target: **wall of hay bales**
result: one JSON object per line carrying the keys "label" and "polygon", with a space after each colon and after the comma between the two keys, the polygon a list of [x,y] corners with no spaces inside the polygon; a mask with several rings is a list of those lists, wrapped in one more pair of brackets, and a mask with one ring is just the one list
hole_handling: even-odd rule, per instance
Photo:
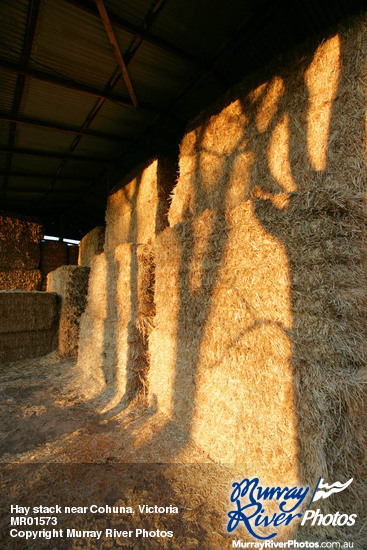
{"label": "wall of hay bales", "polygon": [[39,270],[40,256],[40,252],[39,243],[43,236],[43,230],[39,221],[26,217],[18,216],[4,212],[0,214],[0,290],[39,290],[41,287],[41,274]]}
{"label": "wall of hay bales", "polygon": [[[366,144],[367,36],[365,19],[349,21],[338,32],[303,47],[232,89],[227,96],[191,123],[181,143],[178,180],[167,216],[167,192],[159,194],[159,160],[140,168],[108,200],[105,250],[93,260],[86,313],[82,317],[78,366],[90,391],[111,403],[148,386],[151,412],[160,411],[180,428],[184,437],[170,442],[178,457],[186,444],[193,442],[206,451],[210,460],[221,463],[241,463],[244,477],[259,477],[263,485],[315,485],[321,475],[328,482],[354,480],[348,492],[331,496],[323,505],[323,512],[342,510],[359,514],[352,540],[361,540],[358,531],[364,522],[366,430],[361,420],[366,413],[366,202]],[[343,528],[321,527],[320,538],[344,538]],[[156,222],[161,203],[163,215]],[[137,384],[129,386],[129,374]]]}
{"label": "wall of hay bales", "polygon": [[154,315],[153,288],[154,282],[154,256],[153,243],[157,233],[167,226],[168,197],[175,183],[177,167],[175,160],[165,157],[160,157],[140,166],[119,184],[124,186],[114,190],[108,200],[106,215],[106,228],[104,252],[92,256],[87,308],[81,319],[78,361],[82,382],[90,395],[101,393],[110,406],[114,403],[127,402],[146,390],[146,379],[149,361],[148,350],[148,339]]}
{"label": "wall of hay bales", "polygon": [[[332,496],[323,506],[323,511],[343,509],[360,514],[356,533],[363,523],[365,495],[366,428],[359,418],[364,418],[366,407],[366,210],[366,144],[367,36],[365,19],[348,23],[344,28],[313,46],[308,45],[280,68],[277,63],[242,84],[191,124],[180,145],[180,173],[169,213],[170,227],[156,237],[155,327],[150,335],[151,362],[148,382],[151,401],[181,427],[187,442],[195,441],[216,461],[243,463],[244,477],[258,476],[265,485],[307,484],[314,487],[320,476],[330,481],[355,479],[349,493]],[[322,537],[338,535],[338,527],[322,528]]]}

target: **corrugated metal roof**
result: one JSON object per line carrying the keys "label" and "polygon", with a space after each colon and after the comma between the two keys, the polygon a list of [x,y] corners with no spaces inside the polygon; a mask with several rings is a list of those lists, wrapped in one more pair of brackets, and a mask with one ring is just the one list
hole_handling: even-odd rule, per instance
{"label": "corrugated metal roof", "polygon": [[13,155],[12,164],[12,170],[17,171],[21,171],[29,173],[37,173],[54,174],[59,166],[60,160],[52,158],[43,158],[41,163],[39,157],[32,156],[28,155]]}
{"label": "corrugated metal roof", "polygon": [[114,14],[125,19],[131,23],[136,26],[140,26],[146,15],[150,9],[152,5],[152,0],[137,0],[133,2],[126,0],[106,0],[105,5],[106,9],[110,16]]}
{"label": "corrugated metal roof", "polygon": [[147,124],[153,120],[154,115],[141,110],[127,109],[116,105],[110,102],[105,102],[101,110],[90,126],[90,130],[96,130],[101,131],[105,130],[111,133],[127,137],[136,138],[141,131],[145,128]]}
{"label": "corrugated metal roof", "polygon": [[4,121],[0,121],[0,144],[3,145],[7,145],[8,142],[10,125],[8,122]]}
{"label": "corrugated metal roof", "polygon": [[0,156],[0,170],[4,170],[6,168],[7,156],[6,154],[1,153]]}
{"label": "corrugated metal roof", "polygon": [[228,38],[232,30],[249,15],[259,2],[255,0],[243,0],[239,2],[230,2],[206,0],[201,0],[199,5],[197,0],[180,0],[176,2],[168,2],[157,18],[152,27],[152,32],[164,38],[171,43],[184,48],[185,50],[202,58],[212,58],[222,45],[224,40]]}
{"label": "corrugated metal roof", "polygon": [[[20,114],[30,117],[53,121],[53,122],[81,126],[95,102],[95,98],[86,94],[82,94],[78,92],[58,85],[45,82],[32,78],[27,78]],[[53,133],[50,137],[51,141],[54,135]]]}
{"label": "corrugated metal roof", "polygon": [[0,47],[1,57],[10,60],[19,61],[22,52],[27,21],[28,11],[28,0],[17,0],[15,3],[14,0],[2,0],[0,4],[0,26],[1,30],[0,39]]}
{"label": "corrugated metal roof", "polygon": [[0,110],[10,112],[13,106],[14,98],[15,91],[17,82],[17,75],[5,69],[0,68]]}
{"label": "corrugated metal roof", "polygon": [[50,141],[50,132],[44,129],[21,125],[17,125],[15,146],[22,148],[38,149],[46,151],[51,151],[62,152],[66,151],[71,144],[73,137],[72,135],[63,133],[55,133],[55,134]]}
{"label": "corrugated metal roof", "polygon": [[129,66],[129,73],[132,80],[138,97],[141,101],[150,102],[161,108],[165,105],[168,99],[177,94],[194,74],[194,67],[186,61],[179,58],[168,52],[164,51],[160,48],[151,44],[143,43]]}
{"label": "corrugated metal roof", "polygon": [[[10,206],[23,212],[47,216],[51,225],[53,214],[67,213],[70,208],[79,208],[94,224],[105,208],[101,198],[105,197],[105,175],[111,164],[98,161],[77,160],[74,155],[82,155],[92,158],[113,158],[121,156],[126,168],[140,156],[160,146],[154,141],[156,136],[177,135],[189,118],[223,91],[226,86],[258,67],[277,52],[362,7],[362,0],[311,0],[307,2],[260,0],[168,0],[162,3],[152,0],[104,0],[122,53],[129,58],[128,70],[139,101],[144,108],[136,109],[100,99],[100,95],[113,94],[132,104],[125,83],[119,75],[117,61],[94,2],[85,0],[41,0],[35,28],[27,28],[29,0],[3,0],[0,4],[0,115],[26,119],[15,124],[0,120],[0,142],[2,146],[43,151],[47,156],[31,154],[0,154],[0,170],[5,171],[11,159],[9,178],[0,178],[1,185]],[[33,36],[32,46],[25,56],[26,70],[34,73],[24,79],[17,76],[24,68],[18,66],[22,57],[26,36]],[[115,17],[119,19],[150,36],[147,40],[135,40],[134,35],[116,24]],[[100,137],[82,136],[73,133],[74,129],[120,136],[125,142]],[[49,174],[50,178],[14,177],[12,173],[20,171],[36,174]],[[90,182],[100,181],[100,186],[80,198],[89,183],[82,178],[90,178]],[[61,77],[69,80],[69,88],[51,81]],[[57,129],[39,128],[44,123],[64,127]],[[152,141],[144,148],[143,136],[148,133]],[[54,178],[56,174],[76,179],[71,181]],[[63,158],[48,158],[47,152],[58,154]],[[46,201],[46,193],[52,180],[54,185]],[[35,71],[44,72],[43,80],[36,76]],[[22,95],[19,108],[15,99],[17,95]],[[6,193],[3,187],[4,179],[9,181]],[[14,143],[10,129],[16,127]],[[216,76],[210,74],[214,66]],[[85,200],[89,205],[85,213]]]}
{"label": "corrugated metal roof", "polygon": [[[42,8],[38,27],[39,35],[32,51],[31,60],[31,65],[37,68],[46,67],[50,72],[71,78],[77,82],[81,82],[102,90],[104,89],[117,66],[112,47],[109,41],[101,21],[94,17],[68,4],[58,0],[49,0],[41,4]],[[120,38],[120,46],[123,51],[129,44],[131,37],[126,34]]]}

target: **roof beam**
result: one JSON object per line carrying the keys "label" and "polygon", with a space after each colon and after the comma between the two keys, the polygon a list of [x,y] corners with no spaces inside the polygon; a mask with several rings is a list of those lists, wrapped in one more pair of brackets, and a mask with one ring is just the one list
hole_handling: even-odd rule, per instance
{"label": "roof beam", "polygon": [[[134,105],[127,99],[123,97],[112,95],[108,95],[101,91],[74,81],[65,77],[58,76],[32,68],[28,68],[0,58],[0,67],[24,76],[32,77],[45,82],[58,85],[79,92],[110,101],[127,108],[134,108]],[[160,111],[153,106],[140,104],[139,107],[143,110],[158,114]]]}
{"label": "roof beam", "polygon": [[[63,153],[47,151],[35,149],[14,147],[4,146],[0,146],[0,153],[2,152],[8,154],[19,154],[49,158],[58,158],[65,159],[65,154]],[[81,155],[73,155],[72,160],[95,162],[112,164],[116,162],[118,159],[92,157]]]}
{"label": "roof beam", "polygon": [[[22,66],[26,66],[30,59],[35,32],[37,24],[40,2],[40,0],[30,0],[28,7],[27,25],[26,28],[21,57],[21,62]],[[21,103],[26,80],[26,75],[18,73],[18,76],[13,100],[12,113],[17,116]],[[11,149],[15,144],[16,130],[16,123],[12,122],[9,129],[8,145]],[[8,174],[6,174],[3,181],[3,199],[6,200],[6,195],[8,184]],[[6,171],[9,173],[12,163],[12,153],[9,152],[6,163]]]}
{"label": "roof beam", "polygon": [[[196,64],[203,66],[203,63],[200,59],[165,40],[155,35],[132,24],[123,18],[114,14],[110,14],[109,18],[113,26],[154,45],[181,58]],[[100,17],[98,10],[94,4],[87,0],[65,0],[63,1],[87,13],[96,17]]]}
{"label": "roof beam", "polygon": [[[46,199],[50,193],[51,193],[57,178],[63,171],[68,160],[71,159],[74,152],[78,146],[83,136],[76,136],[73,141],[65,158],[61,163],[55,175],[55,177],[51,182],[48,190],[46,194]],[[153,5],[142,24],[141,28],[146,31],[151,27],[154,21],[163,8],[167,0],[157,0]],[[82,127],[83,130],[89,129],[88,128],[100,111],[106,100],[99,98],[87,117]],[[128,66],[142,43],[143,39],[136,36],[125,55],[125,65]],[[121,72],[117,68],[111,76],[107,85],[106,90],[112,91],[118,82],[121,76]],[[88,186],[87,191],[88,192],[95,184]]]}
{"label": "roof beam", "polygon": [[138,103],[134,89],[126,66],[116,37],[110,20],[108,14],[104,5],[103,0],[95,0],[101,19],[106,31],[107,35],[112,46],[125,83],[129,92],[132,102],[135,108],[138,106]]}
{"label": "roof beam", "polygon": [[18,115],[8,115],[0,112],[0,121],[4,121],[13,122],[18,124],[41,128],[43,129],[59,131],[60,132],[89,137],[101,138],[102,139],[122,142],[129,141],[129,139],[121,137],[117,135],[94,131],[88,131],[75,127],[63,125],[55,123],[27,117],[22,117]]}

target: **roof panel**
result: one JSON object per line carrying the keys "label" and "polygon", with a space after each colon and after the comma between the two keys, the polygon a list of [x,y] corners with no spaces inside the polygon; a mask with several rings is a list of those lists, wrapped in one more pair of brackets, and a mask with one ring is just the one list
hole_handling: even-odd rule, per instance
{"label": "roof panel", "polygon": [[2,145],[6,145],[8,144],[9,136],[10,123],[6,121],[0,121],[0,144]]}
{"label": "roof panel", "polygon": [[[54,74],[71,78],[76,81],[103,90],[117,66],[112,47],[109,41],[101,20],[67,3],[63,3],[58,0],[49,0],[41,4],[41,11],[38,26],[38,35],[31,56],[31,65],[36,68],[51,69]],[[123,51],[128,45],[131,38],[125,33],[120,39],[120,45]]]}
{"label": "roof panel", "polygon": [[47,120],[51,120],[57,123],[62,123],[77,126],[81,126],[84,122],[88,114],[95,103],[96,99],[88,94],[78,92],[58,85],[45,82],[28,77],[20,111],[21,115]]}
{"label": "roof panel", "polygon": [[116,158],[122,151],[126,150],[126,146],[122,143],[117,142],[113,142],[102,139],[91,137],[83,137],[79,144],[77,149],[77,153],[88,156],[94,155],[98,156],[102,158]]}
{"label": "roof panel", "polygon": [[12,110],[14,99],[14,95],[16,87],[17,81],[17,76],[16,74],[5,69],[0,69],[0,107],[1,111],[5,112],[9,112]]}
{"label": "roof panel", "polygon": [[74,181],[56,180],[52,192],[53,194],[58,193],[64,193],[69,192],[81,193],[87,189],[90,183],[84,181],[80,181],[76,180]]}
{"label": "roof panel", "polygon": [[132,24],[136,26],[140,26],[151,7],[152,3],[152,0],[134,0],[134,2],[127,0],[105,0],[105,5],[106,9],[110,16],[113,14],[126,20]]}
{"label": "roof panel", "polygon": [[12,159],[12,170],[22,171],[31,173],[34,172],[48,174],[55,174],[60,163],[60,159],[48,158],[42,158],[42,162],[40,162],[40,158],[34,156],[13,154]]}
{"label": "roof panel", "polygon": [[14,61],[19,61],[21,56],[27,21],[28,13],[28,0],[2,0],[0,3],[0,24],[1,32],[0,43],[1,57]]}
{"label": "roof panel", "polygon": [[31,148],[49,151],[62,152],[66,152],[70,146],[73,140],[73,136],[69,134],[54,132],[50,135],[50,131],[42,128],[36,128],[17,124],[16,139],[15,145],[18,147]]}
{"label": "roof panel", "polygon": [[90,182],[95,181],[106,171],[106,166],[99,162],[84,161],[82,162],[75,160],[74,161],[72,157],[67,163],[62,173],[63,176],[67,176],[78,177],[78,176],[85,177],[90,177]]}
{"label": "roof panel", "polygon": [[130,109],[121,107],[108,101],[106,101],[96,117],[90,125],[90,130],[102,131],[133,138],[137,136],[146,126],[149,122],[153,120],[154,115],[138,109]]}
{"label": "roof panel", "polygon": [[0,170],[5,170],[7,161],[7,154],[3,153],[0,153]]}
{"label": "roof panel", "polygon": [[258,4],[258,0],[243,0],[239,2],[229,2],[225,0],[200,0],[179,0],[172,2],[168,2],[158,16],[151,29],[152,32],[188,52],[202,58],[211,57],[220,49],[225,39],[230,38],[231,31],[240,23],[246,19],[253,8]]}
{"label": "roof panel", "polygon": [[129,74],[134,85],[138,100],[144,101],[159,107],[165,107],[168,98],[169,100],[180,91],[182,87],[194,73],[195,67],[174,55],[164,51],[158,47],[144,42],[136,54],[129,66]]}

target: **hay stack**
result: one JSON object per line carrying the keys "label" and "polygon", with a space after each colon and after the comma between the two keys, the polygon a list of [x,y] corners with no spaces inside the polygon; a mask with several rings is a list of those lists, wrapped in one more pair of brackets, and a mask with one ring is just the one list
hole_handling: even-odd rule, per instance
{"label": "hay stack", "polygon": [[40,250],[39,243],[26,241],[22,242],[19,242],[12,240],[5,241],[0,239],[0,270],[34,270],[38,268],[40,260]]}
{"label": "hay stack", "polygon": [[22,217],[4,213],[0,213],[0,290],[39,290],[41,287],[41,276],[38,270],[40,259],[40,255],[39,242],[42,237],[42,227],[39,222],[30,218]]}
{"label": "hay stack", "polygon": [[103,252],[105,236],[105,226],[97,226],[92,230],[84,236],[80,243],[79,247],[79,251],[78,264],[81,266],[90,267],[93,259],[95,255]]}
{"label": "hay stack", "polygon": [[136,395],[143,387],[148,363],[147,348],[147,338],[152,322],[154,311],[152,292],[153,262],[151,245],[135,245],[125,244],[118,246],[113,252],[98,254],[92,261],[87,308],[81,319],[78,364],[90,393],[97,393],[103,391],[106,399],[111,398],[121,399],[124,395],[128,399]]}
{"label": "hay stack", "polygon": [[0,361],[7,361],[40,356],[48,353],[57,348],[58,303],[56,294],[52,293],[13,291],[0,291]]}
{"label": "hay stack", "polygon": [[56,292],[61,298],[61,305],[58,344],[60,354],[66,356],[77,356],[78,352],[79,328],[80,318],[85,309],[88,289],[89,267],[71,266],[63,266],[48,274],[47,281],[47,291],[52,292]]}
{"label": "hay stack", "polygon": [[[297,446],[292,364],[292,345],[289,334],[292,324],[291,306],[289,296],[290,274],[285,247],[262,227],[254,212],[252,203],[248,202],[218,218],[208,210],[192,224],[186,222],[164,231],[158,238],[156,248],[156,326],[150,338],[151,365],[149,385],[151,395],[157,396],[160,408],[182,427],[185,433],[207,451],[213,459],[229,463],[234,461],[245,463],[247,475],[257,475],[270,483],[276,479],[280,470],[291,482],[295,477],[294,467],[297,460]],[[273,393],[273,387],[277,387],[277,399]]]}
{"label": "hay stack", "polygon": [[[367,28],[365,19],[353,23],[296,59],[283,70],[268,66],[266,81],[252,89],[247,81],[235,89],[222,103],[200,117],[185,136],[181,145],[179,182],[175,190],[169,216],[170,226],[156,240],[156,320],[150,339],[151,365],[149,380],[151,397],[184,431],[218,461],[242,462],[246,476],[259,476],[263,484],[286,485],[300,483],[314,487],[320,476],[332,483],[355,477],[351,488],[323,502],[323,510],[359,514],[355,528],[331,526],[311,529],[314,536],[364,541],[366,488],[365,484],[366,428],[360,420],[366,413],[366,299],[366,176],[365,123],[367,76]],[[307,539],[306,529],[298,534]]]}
{"label": "hay stack", "polygon": [[9,214],[5,212],[0,212],[0,240],[5,241],[28,242],[32,242],[37,243],[43,238],[43,231],[42,226],[38,220],[32,219],[24,216],[20,216],[13,214]]}
{"label": "hay stack", "polygon": [[181,143],[179,163],[180,175],[173,194],[169,217],[170,226],[199,215],[206,209],[233,208],[249,197],[254,186],[261,185],[262,190],[274,194],[319,186],[318,175],[324,172],[335,187],[345,184],[363,192],[365,184],[365,133],[366,25],[363,18],[316,46],[308,45],[293,54],[285,67],[269,66],[228,93],[222,102],[205,112],[191,124]]}
{"label": "hay stack", "polygon": [[14,269],[12,270],[0,271],[0,290],[27,290],[32,291],[41,289],[41,283],[42,279],[41,274],[39,270],[28,270]]}
{"label": "hay stack", "polygon": [[173,188],[176,177],[176,164],[171,158],[161,157],[143,166],[139,166],[135,171],[122,181],[123,187],[111,194],[108,200],[106,214],[106,231],[105,252],[112,251],[117,245],[125,243],[147,243],[154,240],[156,234],[167,226],[167,213],[169,205],[169,196]]}

